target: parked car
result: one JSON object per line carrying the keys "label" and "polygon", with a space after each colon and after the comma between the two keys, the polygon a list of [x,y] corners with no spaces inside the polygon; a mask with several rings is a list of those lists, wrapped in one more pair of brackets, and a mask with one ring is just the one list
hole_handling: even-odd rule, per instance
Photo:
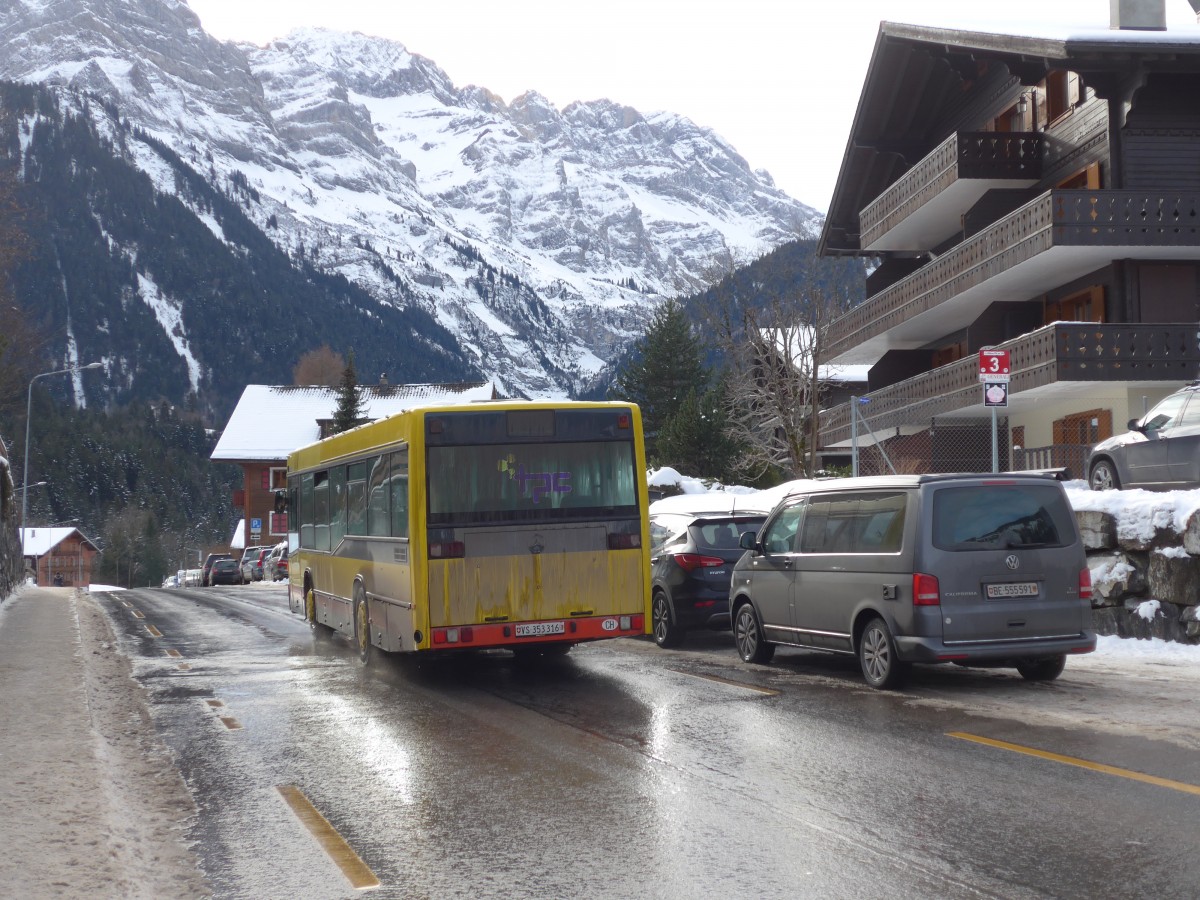
{"label": "parked car", "polygon": [[273,548],[271,547],[265,547],[260,550],[255,561],[253,562],[251,575],[253,581],[261,581],[264,579],[265,563]]}
{"label": "parked car", "polygon": [[1131,419],[1128,424],[1129,431],[1101,442],[1092,449],[1088,462],[1088,479],[1092,490],[1139,488],[1155,490],[1200,488],[1200,382],[1195,382],[1165,398],[1140,419]]}
{"label": "parked car", "polygon": [[222,559],[232,559],[229,553],[209,553],[205,559],[201,571],[201,586],[209,586],[211,569],[216,561]]}
{"label": "parked car", "polygon": [[241,584],[245,583],[243,579],[240,567],[237,561],[230,558],[223,558],[214,562],[209,574],[209,585],[226,584]]}
{"label": "parked car", "polygon": [[730,628],[729,591],[733,566],[745,551],[740,547],[741,534],[756,533],[766,519],[766,513],[745,514],[724,512],[691,514],[661,513],[650,516],[652,584],[652,619],[654,640],[660,647],[669,648],[679,645],[688,629],[703,628]]}
{"label": "parked car", "polygon": [[1091,581],[1082,543],[1062,484],[1049,476],[1015,475],[929,475],[839,479],[809,487],[785,497],[756,536],[744,535],[741,545],[749,551],[734,567],[731,599],[735,644],[745,662],[768,663],[779,644],[857,656],[867,684],[880,689],[900,686],[910,664],[951,662],[974,666],[1014,666],[1028,680],[1052,680],[1062,673],[1067,654],[1091,652],[1097,643],[1091,620]]}
{"label": "parked car", "polygon": [[289,572],[288,565],[288,543],[284,541],[274,546],[264,562],[264,580],[278,581],[287,578]]}
{"label": "parked car", "polygon": [[[261,562],[265,553],[269,552],[271,548],[267,546],[255,546],[246,548],[241,559],[240,566],[244,583],[262,579]],[[254,575],[257,567],[257,577]]]}

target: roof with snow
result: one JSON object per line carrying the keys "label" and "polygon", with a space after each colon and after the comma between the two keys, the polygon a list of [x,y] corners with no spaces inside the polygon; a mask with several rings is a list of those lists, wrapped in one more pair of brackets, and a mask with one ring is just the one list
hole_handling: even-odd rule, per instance
{"label": "roof with snow", "polygon": [[[332,419],[337,404],[338,388],[322,386],[289,386],[247,385],[211,456],[214,461],[246,462],[282,460],[295,449],[314,442],[320,438],[320,421]],[[478,382],[430,384],[360,385],[363,415],[374,421],[418,406],[441,403],[466,403],[494,399],[498,396],[490,381]]]}
{"label": "roof with snow", "polygon": [[78,532],[82,540],[95,550],[100,550],[94,543],[75,527],[33,527],[26,529],[18,529],[22,540],[23,556],[42,556],[48,553],[72,535]]}

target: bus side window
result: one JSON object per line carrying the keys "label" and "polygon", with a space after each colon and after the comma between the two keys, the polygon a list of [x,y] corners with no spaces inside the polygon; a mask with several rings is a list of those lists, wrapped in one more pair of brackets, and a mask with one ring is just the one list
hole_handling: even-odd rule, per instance
{"label": "bus side window", "polygon": [[347,469],[347,486],[346,503],[347,507],[346,530],[347,535],[367,535],[367,478],[369,469],[377,460],[370,460],[351,464]]}
{"label": "bus side window", "polygon": [[313,545],[314,549],[328,551],[330,547],[329,520],[330,511],[329,482],[329,472],[316,472],[314,476],[313,490],[314,502],[312,511],[313,517],[314,540]]}
{"label": "bus side window", "polygon": [[408,538],[408,454],[406,449],[393,454],[390,477],[391,493],[391,536],[396,537]]}
{"label": "bus side window", "polygon": [[387,537],[390,533],[390,505],[389,476],[391,465],[391,455],[384,455],[373,460],[369,478],[369,486],[367,535]]}
{"label": "bus side window", "polygon": [[329,469],[329,507],[328,522],[329,546],[321,549],[336,549],[345,534],[346,522],[346,506],[345,502],[346,488],[346,467],[340,465]]}
{"label": "bus side window", "polygon": [[314,489],[313,474],[309,473],[300,477],[299,495],[300,499],[299,506],[295,513],[297,517],[299,530],[301,547],[315,549],[314,518]]}

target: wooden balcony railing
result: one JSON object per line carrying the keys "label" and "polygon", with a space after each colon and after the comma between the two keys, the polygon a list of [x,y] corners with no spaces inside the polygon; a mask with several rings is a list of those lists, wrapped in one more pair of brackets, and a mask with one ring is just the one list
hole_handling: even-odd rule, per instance
{"label": "wooden balcony railing", "polygon": [[1042,195],[900,281],[888,287],[831,323],[828,348],[831,359],[915,316],[944,304],[968,289],[1056,247],[1123,247],[1127,246],[1200,247],[1200,192],[1178,192],[1051,190]]}
{"label": "wooden balcony railing", "polygon": [[[1011,366],[1010,396],[1048,384],[1071,381],[1188,381],[1200,374],[1200,350],[1196,323],[1142,324],[1055,323],[998,345],[1010,351]],[[863,396],[860,409],[870,428],[880,434],[927,425],[933,417],[981,404],[977,357],[973,355]],[[847,441],[851,436],[849,404],[842,404],[821,413],[820,444],[827,446]]]}
{"label": "wooden balcony railing", "polygon": [[963,132],[951,135],[883,193],[859,213],[860,246],[868,247],[898,224],[960,179],[1040,179],[1044,154],[1044,136],[1040,133]]}

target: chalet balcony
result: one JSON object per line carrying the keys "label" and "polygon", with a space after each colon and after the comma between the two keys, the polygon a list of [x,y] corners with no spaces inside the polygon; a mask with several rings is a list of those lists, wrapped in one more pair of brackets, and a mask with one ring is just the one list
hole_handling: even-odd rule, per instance
{"label": "chalet balcony", "polygon": [[[1148,386],[1193,380],[1200,371],[1200,349],[1196,322],[1173,324],[1127,324],[1055,323],[997,346],[1009,350],[1012,368],[1008,408],[1004,415],[1030,409],[1047,398],[1069,397],[1074,385],[1091,382],[1118,382]],[[991,415],[984,405],[978,374],[978,356],[974,355],[860,397],[860,408],[867,427],[880,439],[925,431],[935,416],[975,417]],[[820,446],[824,450],[851,446],[850,404],[842,404],[821,413]],[[864,441],[871,441],[860,423],[857,431]]]}
{"label": "chalet balcony", "polygon": [[912,274],[871,297],[832,323],[828,338],[830,364],[873,364],[891,349],[917,349],[971,324],[988,306],[997,301],[1024,301],[1109,265],[1113,259],[1200,260],[1200,193],[1122,190],[1050,190],[937,258]]}
{"label": "chalet balcony", "polygon": [[1031,187],[1041,179],[1045,144],[1043,135],[1035,132],[1024,133],[966,132],[952,135],[923,159],[887,190],[859,213],[860,245],[865,251],[925,251],[938,246],[961,230],[963,215],[991,189]]}

